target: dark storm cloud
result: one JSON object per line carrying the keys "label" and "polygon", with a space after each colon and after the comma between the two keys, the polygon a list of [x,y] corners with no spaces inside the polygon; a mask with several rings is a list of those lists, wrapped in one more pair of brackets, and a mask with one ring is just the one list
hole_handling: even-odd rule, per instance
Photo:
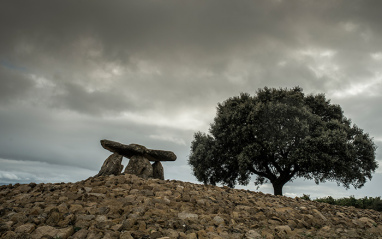
{"label": "dark storm cloud", "polygon": [[[101,104],[105,100],[102,94],[112,94],[116,87],[126,89],[124,95],[132,96],[126,104],[131,105],[137,103],[137,99],[146,97],[148,102],[152,102],[158,97],[175,96],[174,92],[187,92],[205,97],[212,91],[217,91],[223,98],[232,92],[226,90],[232,79],[238,78],[243,85],[233,82],[233,88],[238,92],[248,88],[254,91],[258,88],[268,84],[279,86],[281,77],[285,78],[283,85],[290,86],[296,85],[311,86],[305,81],[316,80],[315,87],[320,87],[326,76],[316,76],[306,63],[317,61],[306,56],[301,62],[295,60],[293,55],[296,51],[314,49],[321,51],[335,49],[339,54],[335,57],[340,63],[340,67],[356,76],[367,76],[371,73],[364,67],[363,74],[358,66],[370,63],[364,51],[374,52],[377,46],[373,43],[380,34],[377,15],[372,12],[373,17],[367,18],[368,11],[372,9],[367,3],[358,1],[327,1],[318,3],[314,1],[245,1],[240,4],[230,1],[196,1],[190,2],[168,1],[117,1],[107,5],[101,1],[40,1],[26,2],[10,1],[3,4],[1,15],[1,28],[7,33],[1,40],[2,55],[15,64],[25,65],[32,74],[44,77],[49,82],[65,81],[66,91],[60,94],[60,105],[84,112],[94,113],[94,103],[100,109],[121,111],[120,104]],[[103,69],[107,64],[113,64],[124,72],[114,86],[102,91],[94,90],[89,95],[84,85],[74,84],[78,81],[93,81],[98,75],[88,76],[89,72],[99,68]],[[144,76],[139,66],[146,63],[151,68],[158,69],[158,73],[149,72]],[[200,83],[197,75],[204,71],[208,77],[203,76],[205,83]],[[279,62],[288,63],[283,67],[276,67]],[[163,90],[154,91],[146,90],[159,87]],[[195,85],[189,91],[188,81]],[[60,79],[55,78],[56,74],[63,75]],[[348,49],[356,49],[362,53],[354,52]],[[90,84],[105,84],[101,81]],[[165,103],[175,102],[172,98]],[[85,98],[94,98],[90,100],[81,101]],[[106,73],[114,69],[104,69]],[[338,87],[338,83],[333,83],[333,87]],[[143,107],[151,107],[148,103]],[[171,93],[167,86],[171,86]]]}

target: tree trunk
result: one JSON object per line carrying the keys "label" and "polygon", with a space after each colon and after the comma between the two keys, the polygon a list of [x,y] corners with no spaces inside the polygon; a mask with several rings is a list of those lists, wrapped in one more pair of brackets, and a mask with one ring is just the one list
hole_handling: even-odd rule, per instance
{"label": "tree trunk", "polygon": [[284,195],[282,193],[282,189],[284,185],[283,183],[272,183],[274,190],[274,195],[282,195],[280,196]]}

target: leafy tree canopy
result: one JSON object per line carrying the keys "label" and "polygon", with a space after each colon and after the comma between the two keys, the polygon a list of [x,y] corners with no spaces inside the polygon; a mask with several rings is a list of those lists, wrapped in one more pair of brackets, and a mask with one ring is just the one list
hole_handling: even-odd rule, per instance
{"label": "leafy tree canopy", "polygon": [[197,132],[191,145],[191,153],[189,157],[189,162],[197,179],[202,182],[215,185],[219,183],[233,187],[237,184],[247,185],[252,175],[256,175],[255,184],[260,185],[269,181],[273,184],[275,195],[282,195],[282,188],[287,182],[299,177],[314,179],[316,183],[328,181],[335,181],[346,188],[352,185],[356,188],[362,187],[378,166],[375,157],[376,147],[370,136],[344,116],[341,107],[330,103],[323,94],[305,96],[301,88],[297,87],[290,89],[275,89],[266,87],[258,90],[254,97],[244,92],[239,96],[230,98],[217,106],[217,114],[209,130],[209,134]]}

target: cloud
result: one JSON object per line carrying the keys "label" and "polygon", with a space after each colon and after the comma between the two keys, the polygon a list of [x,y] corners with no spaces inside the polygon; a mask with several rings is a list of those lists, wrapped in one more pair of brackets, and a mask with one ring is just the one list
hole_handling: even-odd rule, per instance
{"label": "cloud", "polygon": [[67,166],[57,165],[42,162],[34,161],[22,161],[14,160],[0,159],[0,164],[2,165],[2,169],[0,171],[0,184],[19,183],[26,183],[33,182],[38,183],[49,182],[53,183],[64,182],[74,182],[82,180],[87,178],[96,174],[96,172],[94,171]]}
{"label": "cloud", "polygon": [[27,75],[23,72],[13,68],[6,65],[0,64],[0,80],[1,84],[0,91],[0,100],[3,102],[8,104],[12,101],[19,101],[23,99],[30,91],[34,86],[32,82],[28,79]]}
{"label": "cloud", "polygon": [[356,82],[352,83],[349,85],[344,89],[339,90],[335,90],[331,93],[334,97],[339,98],[346,98],[350,96],[356,97],[355,96],[365,95],[369,97],[375,96],[379,96],[381,95],[382,85],[382,75],[378,72],[376,72],[374,77],[370,79],[366,79],[360,82]]}
{"label": "cloud", "polygon": [[[302,87],[305,93],[326,93],[327,97],[344,109],[345,115],[375,138],[381,138],[379,101],[381,103],[381,56],[380,41],[382,37],[381,19],[379,10],[382,3],[376,0],[302,1],[270,1],[266,0],[234,2],[229,0],[191,1],[112,1],[77,1],[71,0],[56,2],[43,0],[27,1],[5,1],[0,9],[0,31],[5,32],[0,39],[0,157],[25,163],[34,162],[58,165],[96,172],[110,153],[99,146],[99,140],[105,138],[126,143],[139,143],[151,148],[172,150],[179,156],[177,161],[167,165],[170,177],[194,180],[187,162],[190,142],[196,130],[206,132],[215,115],[217,103],[244,92],[254,94],[259,87]],[[7,176],[15,175],[20,178],[32,178],[33,172],[29,170],[30,176],[17,174],[17,169]],[[267,191],[270,187],[265,185],[260,189]]]}
{"label": "cloud", "polygon": [[12,181],[19,180],[21,179],[16,175],[13,173],[6,172],[2,171],[0,171],[0,180],[8,180]]}
{"label": "cloud", "polygon": [[176,144],[182,145],[186,145],[185,141],[183,139],[179,138],[175,138],[171,136],[161,135],[149,135],[149,138],[159,140],[167,141],[172,142]]}

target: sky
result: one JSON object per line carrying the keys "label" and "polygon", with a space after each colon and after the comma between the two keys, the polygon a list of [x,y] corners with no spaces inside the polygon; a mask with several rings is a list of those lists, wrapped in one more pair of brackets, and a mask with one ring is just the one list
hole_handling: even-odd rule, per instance
{"label": "sky", "polygon": [[[210,0],[181,1],[177,0],[117,0],[113,1],[85,0],[36,0],[32,1],[2,0],[0,11],[0,184],[21,183],[76,182],[98,174],[103,162],[111,153],[100,146],[100,139],[108,139],[127,144],[133,143],[142,144],[149,148],[173,151],[178,157],[175,162],[164,162],[165,178],[197,183],[187,162],[194,133],[199,131],[207,132],[215,116],[217,103],[244,92],[254,95],[258,89],[263,87],[286,88],[300,86],[306,95],[324,93],[331,103],[341,105],[345,115],[372,137],[377,147],[376,158],[382,166],[382,130],[381,123],[382,81],[382,0],[256,0],[252,1]],[[305,194],[315,197],[381,196],[382,169],[378,168],[370,181],[363,188],[346,190],[333,182],[317,185],[312,181],[297,179],[284,186],[284,195],[293,197]],[[236,187],[273,194],[272,186],[268,183],[256,189],[252,181],[247,187]]]}

